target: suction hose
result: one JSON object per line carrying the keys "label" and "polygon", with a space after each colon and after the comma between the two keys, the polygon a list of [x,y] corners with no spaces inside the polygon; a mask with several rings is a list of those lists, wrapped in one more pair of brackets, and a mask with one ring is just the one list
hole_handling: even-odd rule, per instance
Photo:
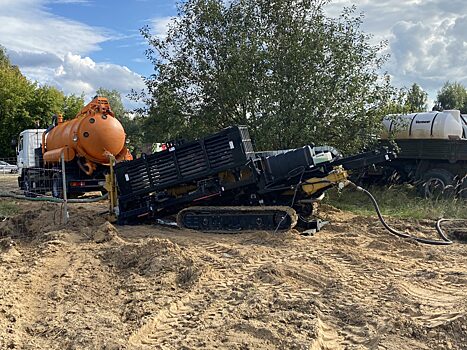
{"label": "suction hose", "polygon": [[435,240],[417,237],[403,232],[398,231],[390,227],[385,221],[382,215],[378,204],[375,198],[370,192],[363,188],[349,181],[348,185],[352,186],[356,190],[365,194],[369,197],[377,213],[379,219],[385,228],[392,234],[399,237],[407,239],[411,239],[423,244],[438,245],[449,245],[453,243],[446,235],[441,228],[441,223],[448,221],[467,221],[463,219],[441,219],[436,222],[436,229],[438,234],[442,240]]}
{"label": "suction hose", "polygon": [[[11,198],[22,200],[33,201],[45,202],[62,203],[65,201],[60,198],[44,197],[27,197],[23,195],[16,195],[16,194],[0,192],[0,197]],[[97,202],[108,199],[108,193],[104,194],[104,195],[97,197],[77,199],[68,199],[67,202],[70,203],[92,203]]]}

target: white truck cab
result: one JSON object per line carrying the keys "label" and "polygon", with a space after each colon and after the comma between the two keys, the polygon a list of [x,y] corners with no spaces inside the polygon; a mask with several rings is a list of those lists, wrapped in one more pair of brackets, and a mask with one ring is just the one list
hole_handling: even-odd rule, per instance
{"label": "white truck cab", "polygon": [[20,175],[23,168],[30,168],[36,166],[35,161],[35,149],[41,146],[42,140],[42,136],[46,129],[28,129],[21,132],[19,136],[18,144],[17,149],[17,161],[18,171]]}

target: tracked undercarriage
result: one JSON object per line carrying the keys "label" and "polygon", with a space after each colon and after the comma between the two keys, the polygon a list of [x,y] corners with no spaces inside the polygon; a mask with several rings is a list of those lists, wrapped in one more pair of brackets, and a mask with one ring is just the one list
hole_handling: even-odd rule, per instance
{"label": "tracked undercarriage", "polygon": [[207,206],[201,206],[197,207],[191,207],[181,210],[177,216],[177,223],[179,227],[208,232],[225,233],[237,233],[241,231],[266,230],[267,231],[285,231],[293,228],[297,224],[298,216],[294,209],[284,206],[267,206],[263,207],[245,206],[221,206],[217,207]]}

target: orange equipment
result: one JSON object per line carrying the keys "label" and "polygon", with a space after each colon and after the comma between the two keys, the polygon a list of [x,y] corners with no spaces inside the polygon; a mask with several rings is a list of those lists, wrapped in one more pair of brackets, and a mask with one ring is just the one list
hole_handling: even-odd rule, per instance
{"label": "orange equipment", "polygon": [[108,165],[110,162],[110,156],[114,156],[117,162],[119,161],[132,159],[131,155],[125,146],[125,140],[126,136],[122,125],[115,117],[106,98],[97,96],[80,111],[74,119],[64,122],[61,115],[58,116],[57,125],[48,132],[46,131],[42,137],[42,150],[43,158],[45,163],[59,163],[63,151],[65,161],[70,161],[77,157],[78,166],[88,175],[92,174],[96,168],[96,164]]}

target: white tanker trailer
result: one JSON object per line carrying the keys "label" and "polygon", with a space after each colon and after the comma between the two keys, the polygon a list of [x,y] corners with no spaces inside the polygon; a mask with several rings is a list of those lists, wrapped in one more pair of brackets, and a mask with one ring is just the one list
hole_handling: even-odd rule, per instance
{"label": "white tanker trailer", "polygon": [[387,140],[391,135],[397,140],[420,139],[428,140],[435,139],[467,139],[467,126],[459,110],[448,110],[441,112],[430,112],[416,113],[401,115],[391,115],[387,116],[382,120],[385,127],[382,138]]}
{"label": "white tanker trailer", "polygon": [[383,121],[385,129],[382,135],[383,143],[393,139],[397,144],[399,148],[398,158],[387,165],[396,171],[401,181],[415,183],[418,187],[421,194],[427,197],[437,196],[441,193],[456,194],[467,199],[467,116],[462,114],[457,110],[446,110],[441,112],[437,111],[386,116]]}

